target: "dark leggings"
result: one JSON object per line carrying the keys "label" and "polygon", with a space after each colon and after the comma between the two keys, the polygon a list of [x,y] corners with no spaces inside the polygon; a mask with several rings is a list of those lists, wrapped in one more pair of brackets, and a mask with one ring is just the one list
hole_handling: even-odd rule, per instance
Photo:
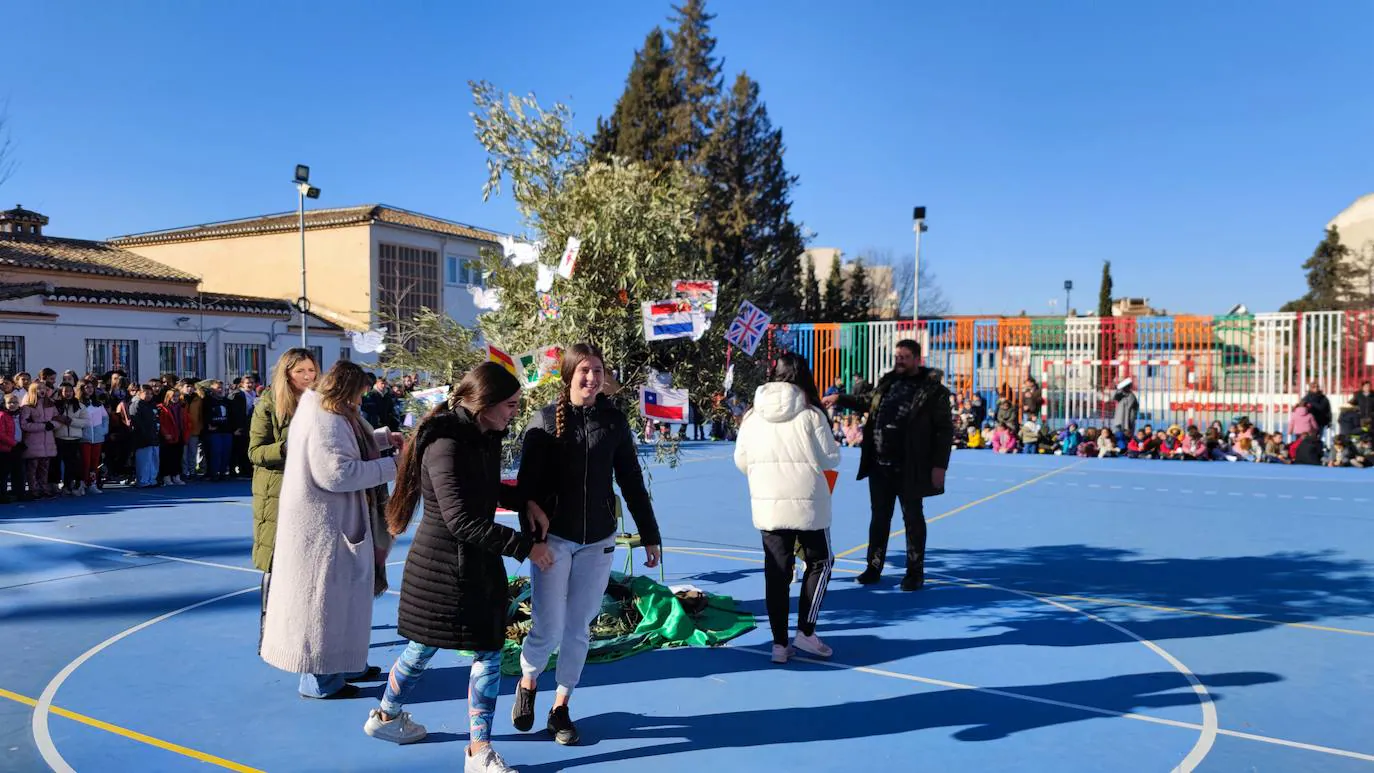
{"label": "dark leggings", "polygon": [[[85,481],[85,471],[83,466],[82,447],[82,440],[57,440],[58,462],[61,468],[60,477],[68,492]],[[50,471],[50,480],[52,476]]]}
{"label": "dark leggings", "polygon": [[800,542],[802,557],[807,566],[802,586],[798,612],[798,629],[804,635],[813,635],[820,608],[832,570],[834,559],[830,550],[828,530],[779,530],[761,532],[765,555],[764,568],[766,606],[774,644],[789,645],[790,587],[792,579],[796,546]]}

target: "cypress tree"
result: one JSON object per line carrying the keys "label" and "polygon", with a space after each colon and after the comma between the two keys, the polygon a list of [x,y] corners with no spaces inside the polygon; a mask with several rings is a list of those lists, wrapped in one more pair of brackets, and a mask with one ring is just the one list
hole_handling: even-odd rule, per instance
{"label": "cypress tree", "polygon": [[696,166],[701,163],[701,155],[715,126],[717,108],[722,89],[721,64],[714,54],[716,39],[710,34],[709,23],[716,16],[705,11],[705,0],[688,0],[683,5],[672,7],[677,15],[670,20],[675,24],[670,32],[673,79],[681,97],[670,106],[671,143],[675,151],[674,159]]}
{"label": "cypress tree", "polygon": [[1098,303],[1098,317],[1103,318],[1109,318],[1113,316],[1112,302],[1113,294],[1113,281],[1111,273],[1111,261],[1104,261]]}
{"label": "cypress tree", "polygon": [[807,258],[804,266],[801,311],[804,320],[819,320],[823,312],[823,308],[821,299],[819,281],[816,274],[814,260]]}
{"label": "cypress tree", "polygon": [[592,157],[603,161],[615,156],[661,168],[673,159],[677,152],[673,145],[672,113],[683,97],[676,83],[674,68],[662,30],[656,26],[646,37],[643,48],[637,51],[623,92],[609,120],[599,118],[596,132],[592,139]]}
{"label": "cypress tree", "polygon": [[826,281],[823,302],[823,312],[819,321],[826,322],[840,322],[846,320],[847,307],[844,290],[844,283],[841,271],[841,262],[838,258],[831,266],[831,271]]}
{"label": "cypress tree", "polygon": [[869,321],[872,315],[873,293],[862,258],[858,258],[854,263],[847,281],[846,315],[844,321],[859,322]]}

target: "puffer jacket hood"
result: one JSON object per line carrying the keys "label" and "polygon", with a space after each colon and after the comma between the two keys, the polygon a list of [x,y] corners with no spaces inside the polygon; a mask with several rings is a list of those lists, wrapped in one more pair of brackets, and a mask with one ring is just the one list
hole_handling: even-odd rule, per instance
{"label": "puffer jacket hood", "polygon": [[755,415],[771,423],[784,423],[790,421],[809,407],[804,392],[793,384],[775,382],[762,385],[756,391],[753,411]]}

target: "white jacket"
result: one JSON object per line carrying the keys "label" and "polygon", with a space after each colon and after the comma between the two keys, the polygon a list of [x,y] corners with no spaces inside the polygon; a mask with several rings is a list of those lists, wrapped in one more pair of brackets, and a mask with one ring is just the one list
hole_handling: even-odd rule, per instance
{"label": "white jacket", "polygon": [[54,421],[54,436],[55,440],[72,441],[79,441],[83,439],[83,430],[89,426],[89,420],[86,407],[77,403],[75,410],[71,409],[69,404],[63,404],[64,408],[58,412],[58,416],[64,416],[70,419],[72,423],[68,425]]}
{"label": "white jacket", "polygon": [[739,430],[734,456],[737,467],[748,476],[754,526],[761,530],[819,530],[829,528],[831,520],[831,492],[822,471],[837,469],[841,454],[827,419],[820,409],[808,405],[803,390],[791,384],[774,382],[762,385],[755,394],[753,410],[746,416]]}

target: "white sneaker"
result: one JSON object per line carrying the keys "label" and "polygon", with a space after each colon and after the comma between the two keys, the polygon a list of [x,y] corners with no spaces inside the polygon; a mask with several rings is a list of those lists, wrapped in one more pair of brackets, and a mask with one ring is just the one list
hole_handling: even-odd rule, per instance
{"label": "white sneaker", "polygon": [[793,653],[792,647],[783,645],[774,644],[772,648],[772,654],[771,659],[774,664],[786,664]]}
{"label": "white sneaker", "polygon": [[86,489],[88,493],[98,495],[102,495],[105,493],[100,487],[93,485],[89,485]]}
{"label": "white sneaker", "polygon": [[474,756],[469,748],[465,750],[465,762],[464,769],[465,773],[518,773],[516,769],[508,765],[500,755],[488,745]]}
{"label": "white sneaker", "polygon": [[423,740],[427,735],[427,731],[425,727],[412,721],[410,712],[402,712],[392,720],[386,721],[380,708],[371,710],[369,717],[363,728],[366,735],[375,738],[403,745]]}
{"label": "white sneaker", "polygon": [[72,489],[72,495],[78,497],[84,496],[86,494],[86,490],[84,484],[80,484]]}
{"label": "white sneaker", "polygon": [[833,652],[832,648],[827,645],[815,634],[808,636],[798,633],[795,637],[793,643],[793,648],[807,654],[822,658],[828,658],[832,656]]}
{"label": "white sneaker", "polygon": [[179,486],[187,484],[180,476],[173,476],[172,483]]}

